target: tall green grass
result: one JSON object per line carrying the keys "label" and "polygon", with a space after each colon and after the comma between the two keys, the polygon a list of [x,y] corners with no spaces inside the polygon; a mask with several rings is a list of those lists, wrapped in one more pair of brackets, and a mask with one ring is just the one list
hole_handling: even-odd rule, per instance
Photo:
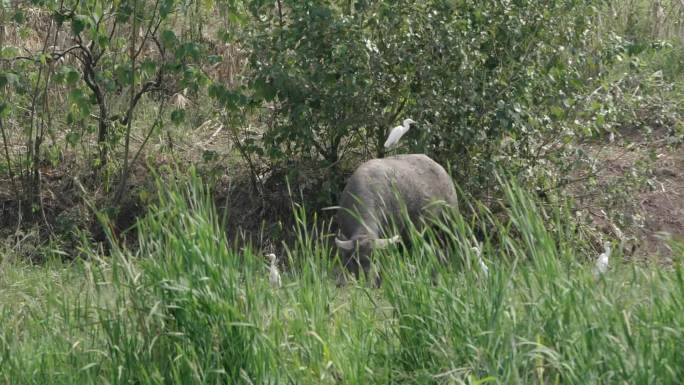
{"label": "tall green grass", "polygon": [[[186,183],[170,183],[138,227],[139,244],[134,251],[116,246],[109,257],[98,256],[72,265],[5,265],[0,276],[0,383],[13,384],[229,384],[395,384],[510,384],[679,383],[684,375],[684,278],[679,262],[671,271],[652,266],[621,265],[615,257],[610,272],[596,279],[575,237],[575,230],[564,209],[545,210],[513,183],[503,181],[505,216],[494,216],[475,202],[470,202],[478,214],[473,220],[454,213],[449,219],[422,232],[411,230],[413,247],[395,247],[376,254],[382,280],[378,289],[362,281],[337,288],[326,232],[307,222],[303,207],[296,207],[296,241],[278,255],[289,268],[283,275],[283,288],[273,290],[268,281],[266,259],[252,248],[237,249],[226,240],[209,193],[196,178]],[[483,256],[490,270],[484,275],[471,248],[476,231],[483,235]],[[450,263],[440,263],[434,254],[448,244]]]}

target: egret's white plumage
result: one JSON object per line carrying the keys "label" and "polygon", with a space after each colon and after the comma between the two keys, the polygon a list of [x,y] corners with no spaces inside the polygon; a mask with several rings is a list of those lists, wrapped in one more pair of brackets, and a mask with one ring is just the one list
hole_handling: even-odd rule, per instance
{"label": "egret's white plumage", "polygon": [[269,280],[272,287],[276,288],[280,288],[282,284],[280,274],[277,267],[277,258],[275,254],[271,253],[267,255],[270,263],[269,268]]}
{"label": "egret's white plumage", "polygon": [[596,261],[596,265],[594,271],[595,277],[605,273],[607,271],[609,264],[609,258],[611,254],[611,246],[610,242],[604,242],[604,253],[600,254]]}
{"label": "egret's white plumage", "polygon": [[394,127],[390,132],[386,141],[384,144],[384,148],[389,148],[395,146],[403,135],[409,130],[411,124],[415,124],[416,122],[409,118],[404,120],[402,125]]}
{"label": "egret's white plumage", "polygon": [[472,249],[471,249],[476,255],[477,256],[479,265],[485,276],[488,276],[489,270],[487,266],[481,256],[482,252],[481,248],[481,244],[477,245],[479,246],[472,247]]}

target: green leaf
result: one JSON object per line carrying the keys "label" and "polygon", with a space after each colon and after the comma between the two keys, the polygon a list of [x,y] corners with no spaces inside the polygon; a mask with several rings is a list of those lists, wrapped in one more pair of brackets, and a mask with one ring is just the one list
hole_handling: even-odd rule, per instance
{"label": "green leaf", "polygon": [[147,75],[151,75],[155,73],[157,67],[157,63],[153,60],[148,58],[144,60],[141,63],[140,67],[142,72]]}
{"label": "green leaf", "polygon": [[69,99],[73,106],[72,111],[77,114],[82,118],[88,116],[90,112],[91,108],[91,102],[90,98],[81,88],[76,88],[71,90],[69,94]]}
{"label": "green leaf", "polygon": [[206,162],[214,161],[214,160],[218,159],[218,154],[216,151],[210,150],[205,150],[202,155],[203,161]]}
{"label": "green leaf", "polygon": [[223,57],[219,55],[209,55],[207,58],[209,64],[214,64],[219,63],[223,61]]}
{"label": "green leaf", "polygon": [[119,22],[126,22],[129,20],[133,10],[129,3],[125,1],[123,1],[118,8],[116,12],[116,20]]}
{"label": "green leaf", "polygon": [[75,123],[77,120],[77,119],[72,111],[69,111],[66,116],[66,121],[67,125],[71,125]]}
{"label": "green leaf", "polygon": [[240,26],[244,25],[248,22],[248,18],[244,16],[239,12],[230,12],[228,15],[228,19],[230,22],[232,24]]}
{"label": "green leaf", "polygon": [[255,91],[255,96],[262,98],[267,101],[271,101],[275,98],[277,91],[273,85],[267,82],[263,78],[259,78],[253,83],[252,87]]}
{"label": "green leaf", "polygon": [[174,11],[175,1],[176,0],[162,0],[160,5],[160,9],[159,13],[162,18],[166,18],[168,15]]}
{"label": "green leaf", "polygon": [[103,6],[104,7],[109,2],[105,2],[97,1],[92,12],[93,19],[97,22],[101,21],[104,14]]}
{"label": "green leaf", "polygon": [[73,85],[78,82],[80,78],[80,75],[76,70],[72,69],[66,73],[66,80],[67,84],[72,85]]}
{"label": "green leaf", "polygon": [[67,142],[70,146],[75,147],[79,142],[81,137],[80,133],[72,131],[66,135],[66,138]]}
{"label": "green leaf", "polygon": [[217,99],[221,99],[223,95],[226,91],[225,87],[221,84],[217,83],[214,83],[209,86],[208,91],[208,95],[213,98]]}
{"label": "green leaf", "polygon": [[221,31],[217,32],[217,38],[222,41],[222,42],[227,43],[232,41],[232,35],[229,31],[225,30],[219,30]]}
{"label": "green leaf", "polygon": [[319,19],[326,20],[331,18],[332,14],[332,13],[331,9],[325,6],[315,6],[311,8],[309,13],[313,20],[314,19]]}
{"label": "green leaf", "polygon": [[53,77],[53,81],[58,84],[62,84],[65,83],[66,75],[67,74],[59,69],[55,72],[55,73]]}
{"label": "green leaf", "polygon": [[598,115],[596,118],[596,125],[599,127],[603,127],[605,124],[605,116],[603,115]]}
{"label": "green leaf", "polygon": [[88,99],[82,89],[78,88],[71,90],[69,94],[69,98],[74,102],[78,104],[83,100],[87,100]]}
{"label": "green leaf", "polygon": [[162,43],[166,46],[172,46],[176,43],[177,39],[177,38],[174,32],[170,30],[163,30],[161,34],[161,39]]}
{"label": "green leaf", "polygon": [[128,85],[132,84],[133,76],[131,65],[128,63],[117,66],[115,69],[115,76],[118,83],[122,85]]}
{"label": "green leaf", "polygon": [[83,15],[78,15],[72,19],[71,24],[71,28],[74,35],[78,35],[86,28],[87,24],[87,17]]}
{"label": "green leaf", "polygon": [[19,51],[20,50],[15,47],[10,46],[4,47],[0,48],[0,58],[2,58],[9,59],[19,55]]}
{"label": "green leaf", "polygon": [[182,45],[176,52],[176,58],[180,60],[185,59],[183,58],[189,57],[196,61],[199,60],[200,54],[200,49],[199,45],[193,42],[189,42]]}
{"label": "green leaf", "polygon": [[0,72],[0,88],[2,88],[8,85],[14,85],[18,84],[19,78],[16,74],[8,72]]}
{"label": "green leaf", "polygon": [[39,54],[37,57],[40,62],[42,65],[46,65],[48,61],[51,57],[51,55],[47,54]]}
{"label": "green leaf", "polygon": [[550,111],[553,117],[557,119],[562,119],[565,115],[565,110],[562,108],[558,106],[552,106],[550,109]]}
{"label": "green leaf", "polygon": [[97,39],[96,38],[97,43],[100,48],[104,48],[108,47],[110,43],[109,38],[110,37],[105,34],[98,34]]}
{"label": "green leaf", "polygon": [[18,10],[14,13],[13,17],[13,21],[19,24],[23,24],[25,21],[25,17],[24,13],[20,10]]}
{"label": "green leaf", "polygon": [[68,16],[64,14],[59,11],[55,11],[52,16],[56,23],[61,26],[67,19],[68,21]]}
{"label": "green leaf", "polygon": [[185,119],[185,110],[179,109],[177,109],[171,112],[171,119],[173,123],[177,126],[181,124]]}
{"label": "green leaf", "polygon": [[4,102],[0,102],[0,118],[8,116],[9,114],[10,109],[8,104]]}

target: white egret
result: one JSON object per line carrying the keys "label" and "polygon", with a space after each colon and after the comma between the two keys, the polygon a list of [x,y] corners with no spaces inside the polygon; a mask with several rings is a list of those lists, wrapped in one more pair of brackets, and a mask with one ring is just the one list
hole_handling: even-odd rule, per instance
{"label": "white egret", "polygon": [[270,263],[269,270],[269,280],[272,287],[276,288],[280,288],[282,284],[280,274],[277,267],[277,258],[275,254],[271,253],[267,255]]}
{"label": "white egret", "polygon": [[485,276],[486,277],[488,276],[489,270],[481,256],[482,252],[481,247],[482,249],[482,244],[478,244],[478,246],[475,246],[470,249],[477,255],[479,265]]}
{"label": "white egret", "polygon": [[596,265],[594,271],[594,275],[598,277],[606,272],[608,268],[609,264],[609,258],[611,254],[611,246],[610,242],[604,242],[604,253],[600,254],[596,261]]}
{"label": "white egret", "polygon": [[388,137],[384,145],[385,148],[389,148],[395,146],[403,135],[409,130],[411,124],[415,124],[416,122],[409,118],[404,120],[402,125],[394,127],[390,132]]}

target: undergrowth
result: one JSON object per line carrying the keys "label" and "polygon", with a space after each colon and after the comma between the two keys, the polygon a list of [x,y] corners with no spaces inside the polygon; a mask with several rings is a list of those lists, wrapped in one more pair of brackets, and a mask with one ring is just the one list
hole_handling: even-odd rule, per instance
{"label": "undergrowth", "polygon": [[[413,238],[411,247],[394,247],[376,255],[381,279],[378,289],[362,280],[335,286],[335,265],[324,232],[307,223],[304,208],[295,209],[297,241],[278,256],[284,264],[283,287],[276,290],[269,285],[265,258],[248,247],[238,249],[225,239],[220,218],[204,185],[194,179],[165,186],[148,215],[139,222],[136,251],[114,245],[111,257],[101,257],[92,249],[92,257],[66,265],[61,262],[39,266],[3,263],[0,279],[0,383],[17,384],[133,383],[138,384],[281,384],[384,384],[388,383],[511,384],[678,383],[684,374],[682,347],[684,336],[684,277],[679,261],[671,269],[614,263],[606,274],[596,277],[592,272],[594,256],[584,253],[566,209],[545,209],[513,182],[498,182],[505,193],[505,223],[474,202],[477,214],[471,221],[456,212],[449,220]],[[438,263],[436,230],[447,234],[446,249],[452,263]],[[474,235],[479,237],[488,274],[477,263]],[[682,244],[672,244],[681,259]]]}

